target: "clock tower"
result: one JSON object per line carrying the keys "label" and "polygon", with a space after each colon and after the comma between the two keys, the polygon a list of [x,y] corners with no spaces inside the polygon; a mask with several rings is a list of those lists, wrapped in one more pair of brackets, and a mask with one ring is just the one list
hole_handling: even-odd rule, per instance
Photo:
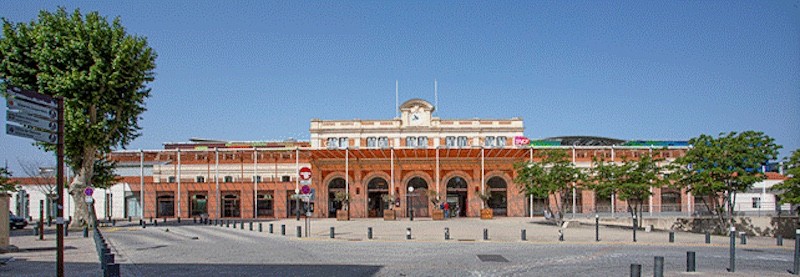
{"label": "clock tower", "polygon": [[409,127],[431,127],[432,112],[434,111],[435,107],[425,100],[415,98],[405,102],[398,108],[401,112],[401,118],[404,126]]}

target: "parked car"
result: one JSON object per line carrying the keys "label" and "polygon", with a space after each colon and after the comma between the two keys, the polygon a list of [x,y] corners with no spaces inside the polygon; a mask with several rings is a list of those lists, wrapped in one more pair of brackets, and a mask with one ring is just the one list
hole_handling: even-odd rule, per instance
{"label": "parked car", "polygon": [[10,211],[9,215],[9,219],[10,229],[14,229],[14,228],[18,229],[22,229],[28,225],[28,221],[24,218],[16,216],[12,213]]}

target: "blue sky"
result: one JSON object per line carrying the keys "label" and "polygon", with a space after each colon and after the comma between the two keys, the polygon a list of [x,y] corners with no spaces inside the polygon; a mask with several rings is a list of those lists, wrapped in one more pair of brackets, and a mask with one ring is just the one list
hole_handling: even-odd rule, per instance
{"label": "blue sky", "polygon": [[[14,22],[35,20],[39,10],[53,11],[60,5],[70,10],[97,11],[111,19],[119,15],[129,33],[147,37],[150,46],[158,53],[156,76],[141,124],[142,134],[128,149],[163,149],[163,142],[182,142],[194,137],[230,140],[282,140],[290,137],[307,140],[310,119],[389,119],[395,116],[395,80],[399,81],[400,102],[417,97],[434,102],[434,79],[438,80],[438,115],[442,118],[524,118],[525,134],[532,139],[571,135],[590,135],[624,139],[687,140],[702,134],[752,130],[763,131],[783,146],[782,157],[800,145],[800,1],[314,1],[0,1],[0,16]],[[29,140],[1,134],[0,160],[19,173],[17,160],[55,164],[55,159],[32,146]]]}

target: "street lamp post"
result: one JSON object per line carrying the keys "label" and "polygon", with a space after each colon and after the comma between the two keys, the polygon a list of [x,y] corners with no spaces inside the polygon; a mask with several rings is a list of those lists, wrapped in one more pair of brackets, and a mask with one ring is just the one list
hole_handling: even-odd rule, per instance
{"label": "street lamp post", "polygon": [[413,198],[411,198],[411,193],[413,193],[414,189],[414,187],[410,186],[408,188],[409,195],[407,196],[410,201],[410,204],[408,208],[409,209],[410,221],[413,221],[414,219],[413,202]]}

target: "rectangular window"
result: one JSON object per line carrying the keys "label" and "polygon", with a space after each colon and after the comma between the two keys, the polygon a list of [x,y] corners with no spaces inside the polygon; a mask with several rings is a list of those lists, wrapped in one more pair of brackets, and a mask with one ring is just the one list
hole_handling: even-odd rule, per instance
{"label": "rectangular window", "polygon": [[760,208],[761,206],[761,198],[759,197],[753,197],[752,200],[752,208]]}
{"label": "rectangular window", "polygon": [[507,145],[507,138],[504,136],[499,136],[498,138],[497,136],[496,146],[501,147],[503,147]]}
{"label": "rectangular window", "polygon": [[372,148],[377,147],[377,138],[375,137],[368,137],[367,140],[367,147]]}
{"label": "rectangular window", "polygon": [[201,183],[205,182],[205,180],[204,176],[196,176],[196,181],[197,183]]}
{"label": "rectangular window", "polygon": [[339,139],[339,147],[342,148],[347,148],[349,145],[349,139],[345,137],[343,137]]}
{"label": "rectangular window", "polygon": [[446,146],[449,147],[455,147],[456,145],[456,138],[453,136],[450,136],[446,137]]}
{"label": "rectangular window", "polygon": [[406,140],[406,146],[409,147],[415,147],[417,141],[415,137],[407,137]]}
{"label": "rectangular window", "polygon": [[465,147],[469,146],[468,144],[468,140],[466,136],[459,136],[458,139],[458,146],[461,147]]}
{"label": "rectangular window", "polygon": [[418,147],[420,147],[424,148],[428,146],[428,138],[426,137],[419,137],[418,140]]}
{"label": "rectangular window", "polygon": [[290,176],[282,176],[282,182],[290,182],[291,180]]}
{"label": "rectangular window", "polygon": [[253,181],[256,182],[262,182],[262,177],[260,176],[253,176]]}
{"label": "rectangular window", "polygon": [[327,148],[330,149],[334,148],[338,148],[338,139],[336,138],[328,138],[327,141]]}
{"label": "rectangular window", "polygon": [[170,176],[167,178],[167,182],[170,183],[174,183],[175,181],[175,176]]}
{"label": "rectangular window", "polygon": [[233,177],[231,176],[224,176],[224,182],[229,183],[229,182],[233,182]]}
{"label": "rectangular window", "polygon": [[378,140],[378,146],[381,147],[389,147],[388,138],[389,137],[380,137]]}
{"label": "rectangular window", "polygon": [[495,146],[495,137],[493,136],[488,136],[485,138],[484,145],[486,147],[490,147]]}

